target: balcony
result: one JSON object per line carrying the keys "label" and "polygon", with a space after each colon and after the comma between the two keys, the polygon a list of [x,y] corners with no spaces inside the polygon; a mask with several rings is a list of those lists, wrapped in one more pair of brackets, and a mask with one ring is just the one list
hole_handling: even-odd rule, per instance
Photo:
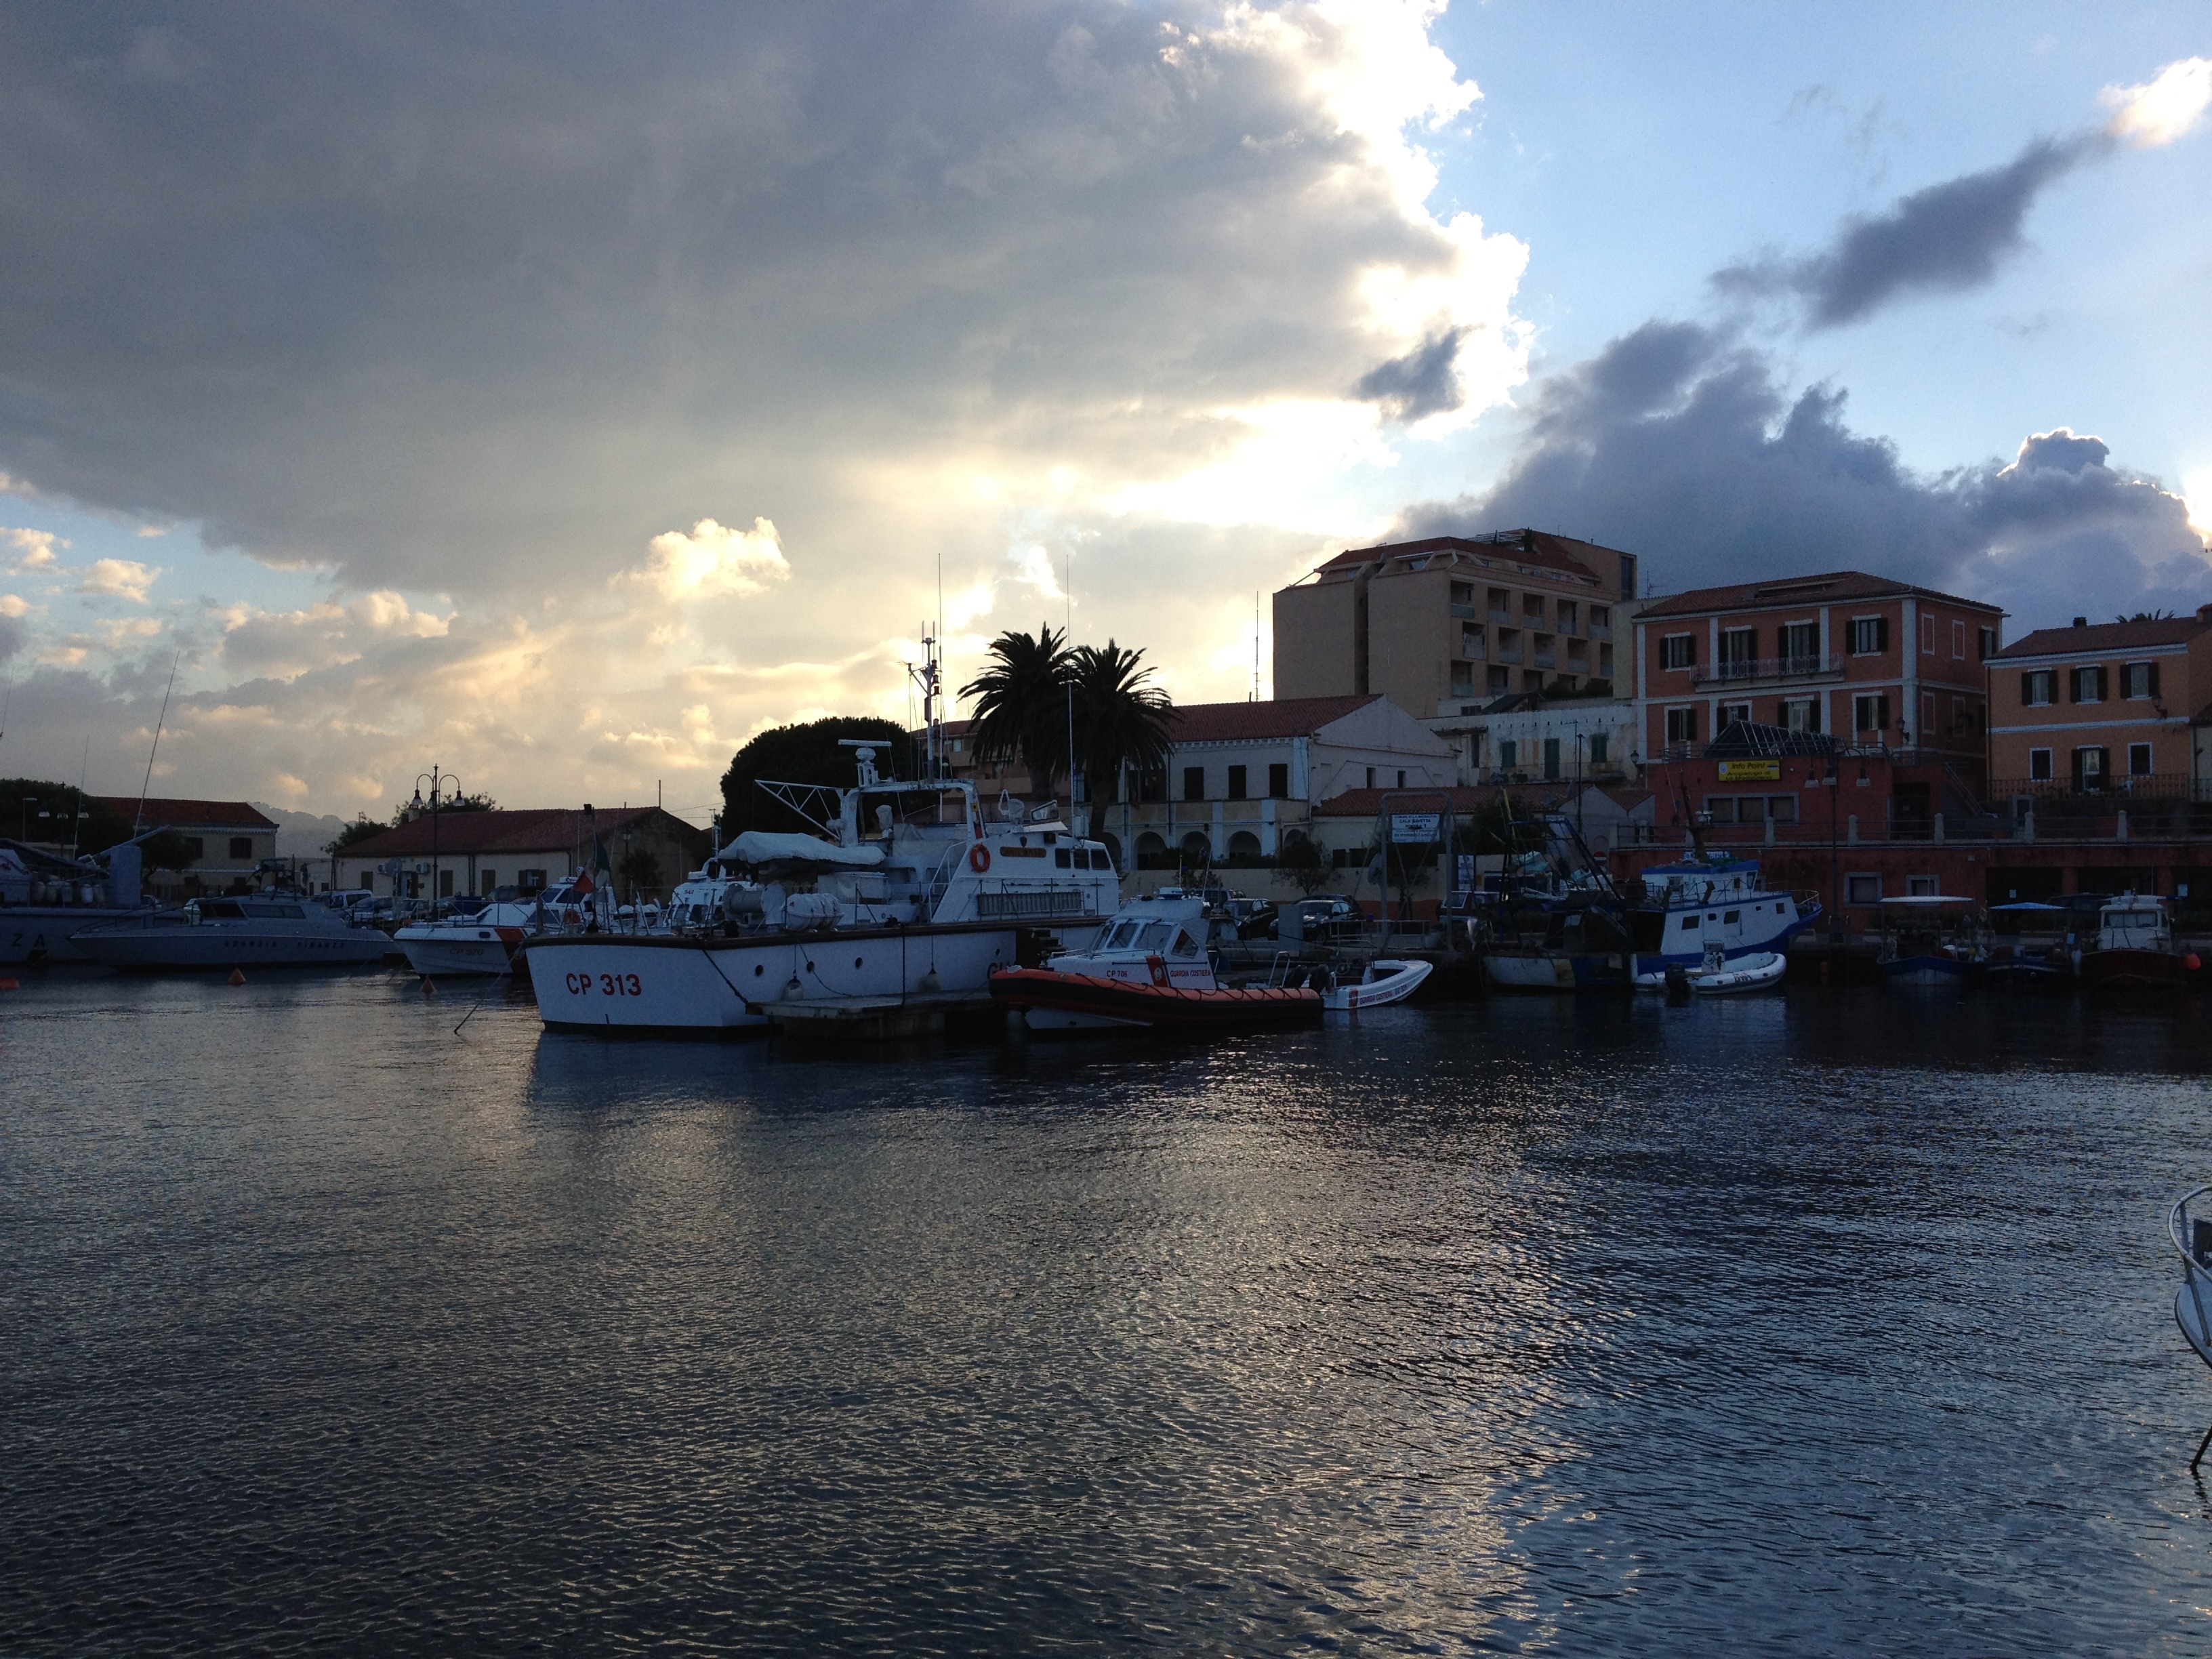
{"label": "balcony", "polygon": [[1692,669],[1692,685],[1795,681],[1842,676],[1844,659],[1836,653],[1812,653],[1771,659],[1747,659]]}
{"label": "balcony", "polygon": [[1475,605],[1454,602],[1449,606],[1449,614],[1453,619],[1477,623],[1481,620],[1480,610]]}

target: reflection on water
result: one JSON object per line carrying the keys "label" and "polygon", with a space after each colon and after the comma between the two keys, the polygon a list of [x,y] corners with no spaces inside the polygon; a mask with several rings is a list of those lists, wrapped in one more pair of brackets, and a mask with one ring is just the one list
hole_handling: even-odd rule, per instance
{"label": "reflection on water", "polygon": [[2185,1469],[2212,1389],[2172,1328],[2160,1203],[2203,1176],[2204,1010],[2099,1010],[2054,997],[1905,1001],[1857,989],[1708,1003],[1536,1000],[1381,1011],[1356,1025],[1193,1046],[1109,1041],[1014,1042],[800,1057],[775,1045],[599,1041],[541,1035],[527,999],[433,1000],[384,975],[222,985],[53,975],[0,1003],[0,1629],[11,1652],[1037,1650],[2202,1653],[2211,1505]]}

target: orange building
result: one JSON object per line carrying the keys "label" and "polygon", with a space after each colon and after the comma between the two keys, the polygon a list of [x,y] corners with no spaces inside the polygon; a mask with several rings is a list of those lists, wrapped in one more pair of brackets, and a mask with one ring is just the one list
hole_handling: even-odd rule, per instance
{"label": "orange building", "polygon": [[2200,754],[2212,709],[2212,605],[2187,617],[2093,624],[2078,617],[2071,627],[2038,630],[1998,653],[1990,663],[1990,763],[1991,799],[2081,797],[2124,793],[2162,798],[2190,798],[2200,793],[2212,755]]}
{"label": "orange building", "polygon": [[1697,590],[1649,601],[1636,619],[1635,696],[1645,759],[1685,757],[1739,722],[1832,735],[1846,747],[1906,750],[1978,780],[1982,776],[1988,696],[1984,662],[1998,652],[2003,612],[1995,606],[1865,574],[1848,572]]}

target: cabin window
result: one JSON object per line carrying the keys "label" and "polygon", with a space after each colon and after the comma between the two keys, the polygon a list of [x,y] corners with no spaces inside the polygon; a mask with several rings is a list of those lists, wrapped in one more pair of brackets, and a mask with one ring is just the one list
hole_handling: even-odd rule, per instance
{"label": "cabin window", "polygon": [[1287,763],[1270,763],[1268,769],[1268,794],[1270,799],[1286,799],[1290,795],[1289,769]]}
{"label": "cabin window", "polygon": [[1054,853],[1055,867],[1066,869],[1073,867],[1073,859],[1070,850],[1066,848],[1060,848]]}
{"label": "cabin window", "polygon": [[1850,652],[1855,655],[1878,655],[1886,653],[1888,647],[1887,617],[1852,617],[1849,625]]}
{"label": "cabin window", "polygon": [[1680,922],[1680,928],[1686,931],[1696,929],[1700,925],[1700,916],[1694,915],[1682,916]]}
{"label": "cabin window", "polygon": [[1147,951],[1158,951],[1164,945],[1170,931],[1170,924],[1164,921],[1153,921],[1143,924],[1137,942],[1137,947]]}
{"label": "cabin window", "polygon": [[1740,921],[1740,912],[1736,910],[1730,910],[1724,913],[1723,919],[1723,924],[1735,924]]}
{"label": "cabin window", "polygon": [[1199,949],[1197,942],[1185,931],[1178,930],[1172,950],[1172,954],[1186,957],[1195,954]]}

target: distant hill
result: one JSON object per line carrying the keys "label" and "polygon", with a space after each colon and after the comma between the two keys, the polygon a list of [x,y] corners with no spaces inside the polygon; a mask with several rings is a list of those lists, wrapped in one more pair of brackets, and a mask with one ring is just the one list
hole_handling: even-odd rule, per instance
{"label": "distant hill", "polygon": [[328,844],[337,837],[349,821],[337,817],[288,811],[258,800],[249,803],[278,825],[275,850],[277,857],[322,857]]}

